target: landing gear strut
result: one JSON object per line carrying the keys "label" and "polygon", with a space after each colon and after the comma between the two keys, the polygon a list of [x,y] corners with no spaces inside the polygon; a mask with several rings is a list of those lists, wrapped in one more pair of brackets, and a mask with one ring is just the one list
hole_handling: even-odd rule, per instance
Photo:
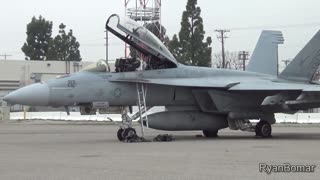
{"label": "landing gear strut", "polygon": [[262,120],[261,122],[260,120],[259,124],[258,122],[255,128],[256,136],[262,137],[265,138],[272,137],[271,134],[272,132],[272,128],[269,122],[267,121]]}

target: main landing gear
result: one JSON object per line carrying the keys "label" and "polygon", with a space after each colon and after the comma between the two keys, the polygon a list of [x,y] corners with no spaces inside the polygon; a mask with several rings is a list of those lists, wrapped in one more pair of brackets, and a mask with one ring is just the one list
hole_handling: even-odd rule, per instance
{"label": "main landing gear", "polygon": [[271,124],[267,121],[261,120],[263,121],[258,122],[256,126],[255,127],[255,132],[257,137],[261,137],[266,138],[272,137],[271,135],[272,133],[272,129]]}
{"label": "main landing gear", "polygon": [[[256,137],[268,138],[272,137],[272,129],[271,124],[274,124],[276,121],[273,114],[271,115],[266,115],[262,118],[260,120],[256,125],[254,125],[248,120],[239,119],[237,120],[232,120],[228,119],[228,124],[230,129],[233,130],[240,130],[248,132],[254,132],[256,133]],[[204,131],[204,135],[207,137],[206,133],[209,133]]]}
{"label": "main landing gear", "polygon": [[208,138],[214,138],[218,137],[218,130],[203,130],[203,135]]}

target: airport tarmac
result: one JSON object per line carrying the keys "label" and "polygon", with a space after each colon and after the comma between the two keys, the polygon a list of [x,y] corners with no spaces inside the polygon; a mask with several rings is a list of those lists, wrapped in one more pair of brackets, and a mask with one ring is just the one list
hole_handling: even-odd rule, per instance
{"label": "airport tarmac", "polygon": [[[252,133],[237,131],[224,130],[219,133],[220,138],[208,139],[195,136],[201,132],[165,132],[146,129],[146,136],[149,140],[159,134],[168,133],[173,134],[176,140],[172,142],[120,143],[116,138],[117,127],[102,122],[98,123],[37,121],[27,121],[25,122],[0,122],[0,180],[12,179],[16,180],[25,179],[29,180],[58,179],[79,180],[112,179],[127,180],[125,179],[154,180],[180,179],[184,180],[229,179],[320,179],[320,125],[278,125],[273,128],[273,139],[265,139],[255,138]],[[287,163],[294,165],[316,165],[315,172],[311,173],[275,173],[269,174],[259,172],[259,163],[265,163],[271,165],[280,165]]]}

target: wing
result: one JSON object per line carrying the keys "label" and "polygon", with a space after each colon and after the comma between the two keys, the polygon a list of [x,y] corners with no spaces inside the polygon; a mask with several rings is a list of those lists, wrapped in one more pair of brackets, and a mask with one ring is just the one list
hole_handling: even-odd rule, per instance
{"label": "wing", "polygon": [[236,117],[237,113],[245,112],[249,112],[245,117],[254,119],[261,115],[263,109],[270,112],[294,112],[298,110],[319,107],[320,103],[319,95],[320,89],[320,85],[310,84],[295,83],[284,81],[279,82],[266,79],[248,78],[222,78],[216,77],[212,78],[129,78],[109,80],[115,82],[140,83],[173,86],[192,87],[192,93],[202,112],[219,113],[223,113],[234,112]]}
{"label": "wing", "polygon": [[314,84],[293,83],[285,82],[280,82],[268,80],[251,78],[239,79],[235,79],[231,78],[227,79],[223,78],[125,78],[121,79],[114,79],[109,81],[116,82],[124,82],[153,84],[162,85],[174,86],[191,87],[214,88],[223,89],[231,91],[297,91],[312,92],[316,92],[320,91],[320,85]]}

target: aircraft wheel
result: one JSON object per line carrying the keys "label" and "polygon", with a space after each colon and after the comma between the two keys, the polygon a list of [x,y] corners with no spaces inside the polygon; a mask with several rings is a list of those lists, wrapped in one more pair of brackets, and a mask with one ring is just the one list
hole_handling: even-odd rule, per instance
{"label": "aircraft wheel", "polygon": [[270,137],[271,137],[272,129],[272,128],[269,122],[265,121],[260,121],[256,126],[255,128],[256,136],[260,136],[265,138]]}
{"label": "aircraft wheel", "polygon": [[124,129],[120,128],[122,129],[119,129],[117,133],[117,137],[119,141],[123,141],[124,139],[123,132],[124,134]]}
{"label": "aircraft wheel", "polygon": [[131,137],[136,136],[136,132],[134,128],[126,128],[123,133],[123,138],[126,139]]}
{"label": "aircraft wheel", "polygon": [[203,130],[203,135],[208,138],[211,138],[218,137],[218,130]]}

